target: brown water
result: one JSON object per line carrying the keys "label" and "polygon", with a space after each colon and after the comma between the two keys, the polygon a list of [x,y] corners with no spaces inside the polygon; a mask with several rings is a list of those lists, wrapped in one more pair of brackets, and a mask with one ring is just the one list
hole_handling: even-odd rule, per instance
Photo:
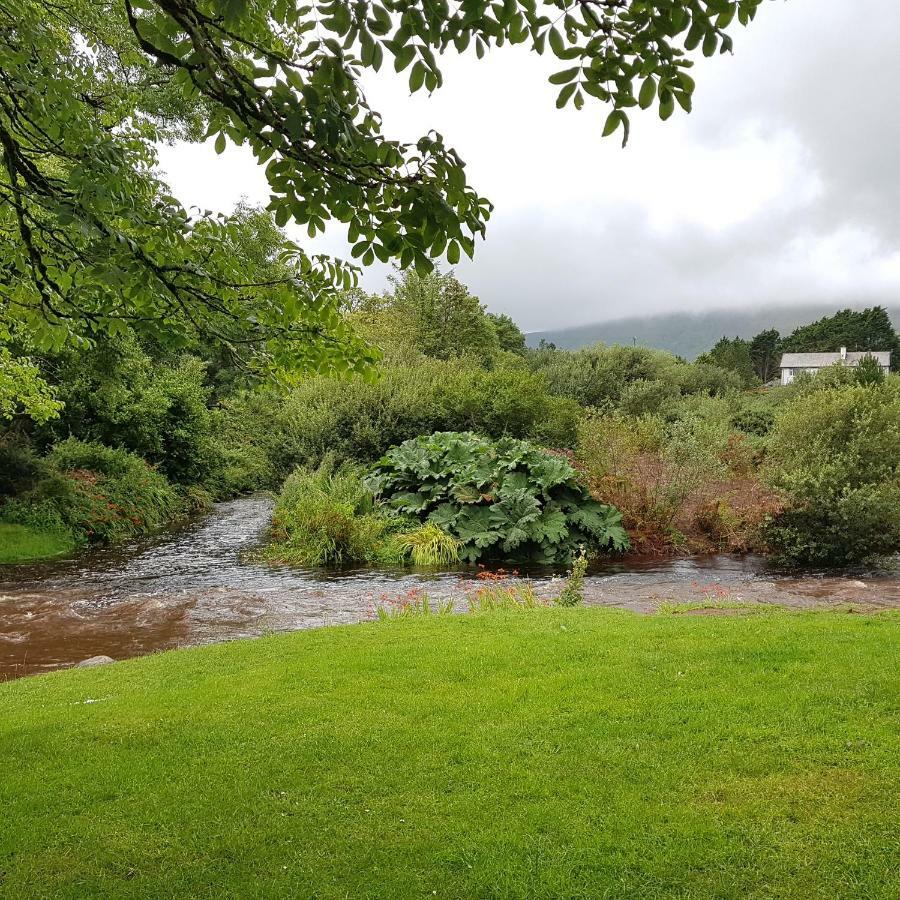
{"label": "brown water", "polygon": [[[326,572],[242,561],[242,556],[260,542],[271,514],[271,500],[251,496],[218,505],[210,515],[177,530],[111,548],[95,549],[68,560],[30,565],[0,567],[0,678],[32,674],[74,664],[96,654],[120,659],[160,650],[373,618],[378,603],[418,589],[436,598],[459,597],[473,585],[471,569],[437,574],[364,570]],[[736,603],[776,603],[795,608],[828,607],[864,611],[900,607],[900,572],[884,571],[831,574],[784,575],[770,569],[760,557],[711,557],[633,562],[596,571],[585,580],[586,603],[652,612],[665,603],[700,604],[712,610]],[[530,572],[539,593],[549,595],[558,588],[551,584],[552,572]]]}

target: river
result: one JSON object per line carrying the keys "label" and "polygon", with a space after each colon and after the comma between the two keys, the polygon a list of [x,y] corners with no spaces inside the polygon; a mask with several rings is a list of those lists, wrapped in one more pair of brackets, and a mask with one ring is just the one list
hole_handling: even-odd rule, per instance
{"label": "river", "polygon": [[[92,549],[66,560],[0,568],[0,679],[68,667],[96,654],[120,659],[167,649],[373,618],[378,604],[417,589],[437,598],[459,597],[474,584],[472,570],[429,574],[365,569],[325,573],[244,560],[247,552],[260,543],[271,516],[271,500],[256,496],[218,504],[211,513],[178,529],[116,546]],[[702,603],[713,614],[729,603],[776,603],[795,608],[826,607],[865,611],[900,607],[900,573],[893,571],[867,571],[833,574],[784,574],[771,569],[763,558],[713,556],[619,563],[593,570],[585,582],[586,603],[653,613],[662,603]],[[539,593],[548,594],[555,589],[547,572],[529,573]]]}

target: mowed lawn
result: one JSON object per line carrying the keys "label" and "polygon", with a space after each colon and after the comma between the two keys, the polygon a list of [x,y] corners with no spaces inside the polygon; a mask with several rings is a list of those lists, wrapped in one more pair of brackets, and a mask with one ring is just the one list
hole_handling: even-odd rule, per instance
{"label": "mowed lawn", "polygon": [[328,629],[163,654],[92,670],[70,671],[0,684],[0,894],[11,897],[735,897],[900,897],[900,616],[833,613],[650,617],[599,609],[551,609],[396,621]]}

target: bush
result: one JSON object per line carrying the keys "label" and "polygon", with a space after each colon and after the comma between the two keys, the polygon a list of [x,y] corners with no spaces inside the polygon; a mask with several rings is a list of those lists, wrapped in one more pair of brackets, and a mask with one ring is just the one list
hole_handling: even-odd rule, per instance
{"label": "bush", "polygon": [[772,549],[785,561],[813,564],[848,564],[900,551],[900,378],[891,375],[880,385],[843,384],[802,393],[780,411],[772,436],[765,472],[768,482],[787,497],[788,507],[771,521],[765,533]]}
{"label": "bush", "polygon": [[414,530],[396,535],[392,540],[396,550],[396,555],[404,559],[410,558],[414,565],[422,567],[431,566],[446,566],[459,561],[459,542],[432,522],[427,522]]}
{"label": "bush", "polygon": [[574,560],[571,571],[565,583],[563,588],[555,599],[555,603],[560,606],[571,607],[582,604],[584,600],[584,579],[587,567],[587,557],[582,551]]}
{"label": "bush", "polygon": [[581,412],[577,404],[550,395],[542,378],[518,364],[487,371],[463,360],[423,360],[415,365],[386,366],[377,380],[341,380],[319,376],[304,379],[291,390],[263,427],[278,436],[278,446],[270,450],[275,467],[315,466],[330,451],[339,460],[373,463],[391,447],[417,436],[443,430],[476,430],[492,437],[534,438],[553,446],[564,447],[573,445]]}
{"label": "bush", "polygon": [[682,394],[702,394],[721,397],[742,388],[741,379],[734,373],[710,364],[688,363],[667,352],[641,347],[606,346],[599,345],[575,351],[548,349],[531,351],[529,358],[532,369],[544,377],[551,393],[574,400],[583,406],[609,411],[622,407],[635,413],[659,411],[660,405]]}
{"label": "bush", "polygon": [[205,385],[205,363],[187,354],[174,360],[156,361],[131,337],[103,343],[95,350],[63,356],[53,362],[59,383],[58,395],[65,404],[59,418],[45,427],[43,433],[47,444],[70,435],[87,442],[123,448],[137,454],[155,466],[171,481],[181,484],[201,482],[210,471],[211,457],[209,446],[211,431],[210,413],[207,407],[210,391]]}
{"label": "bush", "polygon": [[691,496],[703,485],[728,474],[722,457],[727,447],[728,433],[716,419],[684,413],[683,417],[670,423],[657,416],[629,417],[618,413],[590,417],[583,422],[579,434],[578,457],[589,479],[592,494],[605,502],[611,502],[622,511],[624,524],[634,544],[645,551],[660,550],[684,540],[676,530],[676,523]]}
{"label": "bush", "polygon": [[389,521],[375,514],[373,496],[364,485],[358,470],[347,465],[336,468],[332,457],[327,457],[316,470],[298,469],[286,481],[276,503],[271,532],[273,541],[263,553],[267,558],[309,566],[340,565],[374,560],[391,525]]}
{"label": "bush", "polygon": [[43,461],[44,473],[31,490],[5,503],[0,509],[0,519],[43,529],[69,532],[81,541],[116,541],[161,527],[185,509],[184,500],[162,475],[151,468],[145,461],[128,451],[69,439],[57,445]]}
{"label": "bush", "polygon": [[389,451],[365,482],[394,511],[435,524],[459,541],[461,559],[473,561],[483,558],[520,560],[526,559],[542,563],[569,562],[581,544],[593,549],[624,549],[628,543],[616,509],[591,500],[568,461],[539,450],[526,442],[508,438],[494,442],[470,433],[443,432],[410,440]]}
{"label": "bush", "polygon": [[0,439],[0,497],[12,496],[30,489],[39,477],[41,469],[40,459],[26,441],[9,436],[4,439]]}

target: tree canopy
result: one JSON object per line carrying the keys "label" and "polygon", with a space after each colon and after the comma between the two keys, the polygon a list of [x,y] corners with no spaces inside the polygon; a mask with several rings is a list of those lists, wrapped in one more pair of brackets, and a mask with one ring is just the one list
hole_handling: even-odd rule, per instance
{"label": "tree canopy", "polygon": [[900,349],[900,338],[894,328],[889,315],[883,307],[876,306],[861,310],[845,309],[807,325],[798,328],[782,341],[782,351],[787,352],[831,352],[844,346],[851,351],[894,351],[896,364]]}
{"label": "tree canopy", "polygon": [[[427,274],[442,255],[453,265],[483,233],[492,207],[468,182],[464,162],[434,131],[405,144],[382,135],[380,115],[369,107],[358,83],[364,69],[408,71],[410,91],[435,90],[443,82],[436,58],[447,51],[483,56],[490,47],[527,42],[538,54],[548,52],[564,66],[549,78],[560,89],[556,105],[582,107],[588,97],[611,105],[604,132],[628,134],[628,110],[655,106],[663,119],[691,106],[690,51],[699,47],[705,55],[731,50],[730,25],[751,21],[763,0],[502,0],[469,0],[453,7],[440,0],[330,0],[304,6],[291,0],[72,0],[63,4],[23,0],[1,0],[0,5],[0,341],[17,334],[42,350],[132,329],[179,346],[198,332],[236,349],[247,346],[268,365],[344,371],[364,368],[373,357],[344,325],[338,295],[355,281],[354,267],[320,256],[310,256],[277,231],[291,219],[315,236],[332,220],[344,223],[361,263],[393,260]],[[156,173],[155,144],[175,137],[247,145],[267,174],[274,226],[261,213],[221,217],[185,210]],[[265,234],[263,259],[244,253],[253,232]]]}

